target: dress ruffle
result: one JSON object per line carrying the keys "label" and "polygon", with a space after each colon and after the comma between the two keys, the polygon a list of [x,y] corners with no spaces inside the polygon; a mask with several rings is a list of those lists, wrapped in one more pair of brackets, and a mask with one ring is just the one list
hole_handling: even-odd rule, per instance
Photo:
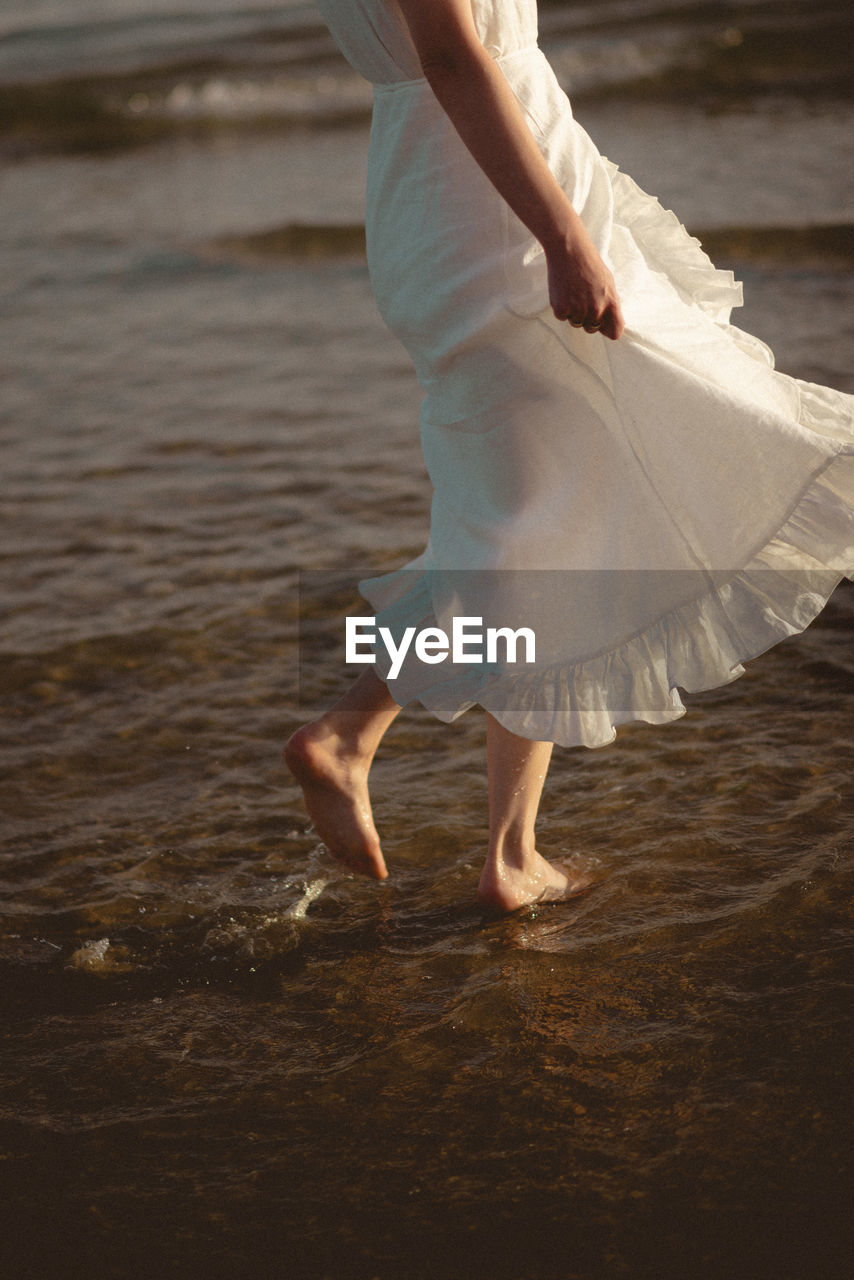
{"label": "dress ruffle", "polygon": [[[816,617],[841,579],[854,577],[854,447],[815,475],[781,531],[741,570],[696,599],[682,604],[643,632],[610,649],[570,665],[492,670],[483,665],[454,667],[405,664],[398,679],[387,682],[392,695],[403,704],[415,699],[446,723],[478,704],[518,736],[570,746],[600,747],[614,740],[617,725],[637,721],[663,725],[686,713],[679,691],[694,693],[728,684],[743,674],[743,664],[789,636],[803,631]],[[423,569],[423,559],[395,573],[360,583],[360,591],[377,612],[377,620],[398,635],[406,625],[420,629],[439,626],[433,601],[434,582],[442,579],[442,571]],[[572,572],[566,574],[567,609],[572,607]],[[385,680],[389,671],[388,657],[381,656],[377,670]]]}
{"label": "dress ruffle", "polygon": [[743,305],[743,289],[731,271],[717,268],[702,248],[700,241],[690,235],[675,213],[662,206],[658,199],[642,190],[632,178],[603,156],[602,162],[610,177],[614,198],[614,221],[626,228],[641,251],[649,269],[665,276],[684,300],[702,309],[717,322],[727,322],[732,308]]}

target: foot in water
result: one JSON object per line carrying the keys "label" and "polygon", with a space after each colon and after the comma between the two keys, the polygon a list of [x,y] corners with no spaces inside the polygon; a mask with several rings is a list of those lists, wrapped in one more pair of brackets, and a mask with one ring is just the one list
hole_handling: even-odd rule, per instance
{"label": "foot in water", "polygon": [[302,789],[306,806],[318,836],[333,857],[350,870],[381,880],[385,879],[388,873],[373,820],[367,782],[370,762],[349,750],[342,737],[319,721],[303,727],[292,736],[284,748],[285,762]]}
{"label": "foot in water", "polygon": [[477,894],[478,901],[493,910],[507,913],[538,903],[562,901],[583,893],[591,887],[594,881],[590,871],[576,869],[569,864],[552,864],[535,851],[523,859],[519,865],[493,857],[489,858],[480,878]]}

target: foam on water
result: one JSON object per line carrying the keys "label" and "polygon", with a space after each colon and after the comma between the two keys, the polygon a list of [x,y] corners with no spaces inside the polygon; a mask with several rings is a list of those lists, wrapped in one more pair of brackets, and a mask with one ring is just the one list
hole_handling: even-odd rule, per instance
{"label": "foam on water", "polygon": [[[94,151],[140,145],[192,130],[274,130],[365,123],[370,112],[370,90],[343,62],[311,5],[217,6],[170,12],[148,4],[115,4],[98,15],[72,11],[59,26],[51,26],[45,12],[25,23],[19,14],[0,42],[0,143],[10,156],[45,151]],[[543,8],[543,45],[573,100],[600,99],[699,102],[719,110],[733,103],[796,95],[851,100],[851,80],[847,54],[853,33],[850,8],[830,0],[821,5],[795,0],[784,8],[766,2],[712,5],[695,2],[651,8],[617,1],[596,6],[560,4]]]}

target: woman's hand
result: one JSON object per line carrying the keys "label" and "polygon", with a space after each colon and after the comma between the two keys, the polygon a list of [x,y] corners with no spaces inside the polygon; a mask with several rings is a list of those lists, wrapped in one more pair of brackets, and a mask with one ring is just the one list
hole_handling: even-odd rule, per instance
{"label": "woman's hand", "polygon": [[556,317],[590,333],[600,332],[603,336],[615,340],[623,333],[625,326],[614,279],[580,222],[579,228],[565,241],[546,248],[550,305]]}

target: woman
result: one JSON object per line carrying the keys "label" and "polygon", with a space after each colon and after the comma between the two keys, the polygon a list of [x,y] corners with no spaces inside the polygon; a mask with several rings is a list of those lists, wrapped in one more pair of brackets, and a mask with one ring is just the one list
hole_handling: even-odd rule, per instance
{"label": "woman", "polygon": [[476,703],[486,709],[490,840],[477,896],[500,911],[571,894],[582,886],[535,851],[534,823],[553,744],[597,746],[613,739],[615,724],[636,718],[660,724],[684,712],[676,690],[712,688],[740,674],[740,662],[810,623],[842,575],[854,569],[854,420],[852,398],[779,375],[765,346],[728,324],[740,290],[729,274],[717,271],[676,220],[596,152],[536,45],[536,0],[321,0],[320,7],[347,58],[376,85],[368,187],[368,251],[372,285],[381,313],[412,355],[423,390],[422,439],[434,491],[429,548],[405,570],[361,585],[397,645],[408,627],[445,627],[464,615],[532,629],[538,644],[535,664],[455,662],[449,669],[408,659],[400,673],[367,671],[329,712],[295,734],[284,751],[321,840],[344,865],[382,880],[388,874],[371,814],[367,783],[372,756],[401,705],[416,697],[446,721]]}

